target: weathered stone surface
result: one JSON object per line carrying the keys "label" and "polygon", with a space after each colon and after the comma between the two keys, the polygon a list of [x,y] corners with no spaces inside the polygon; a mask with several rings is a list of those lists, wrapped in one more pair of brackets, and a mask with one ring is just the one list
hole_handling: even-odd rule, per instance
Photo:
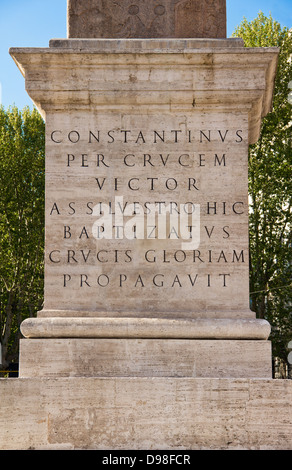
{"label": "weathered stone surface", "polygon": [[271,355],[271,345],[270,341],[226,340],[149,339],[83,339],[79,338],[65,339],[46,339],[22,339],[20,345],[20,377],[150,377],[191,377],[238,378],[272,378]]}
{"label": "weathered stone surface", "polygon": [[[24,333],[34,338],[21,340],[20,374],[29,378],[1,379],[0,449],[292,449],[291,382],[258,379],[271,374],[270,343],[261,339],[267,336],[267,324],[258,323],[249,309],[247,164],[248,146],[258,138],[262,118],[270,109],[278,52],[274,49],[245,49],[237,42],[203,43],[192,40],[147,40],[58,42],[48,49],[15,49],[10,51],[26,79],[26,89],[46,120],[46,243],[45,306],[36,319],[23,324]],[[201,243],[185,256],[180,239],[101,239],[92,236],[92,208],[102,201],[112,201],[120,189],[126,203],[148,202],[198,203],[201,208]],[[194,321],[191,329],[197,340],[172,337],[173,332],[184,334],[190,321]],[[127,11],[134,29],[138,18],[137,4],[130,4]],[[195,2],[178,2],[178,16],[195,7]],[[144,35],[157,26],[144,20]],[[162,16],[164,1],[155,5],[157,17]],[[117,338],[101,336],[114,333],[111,329],[118,331]],[[92,377],[101,374],[132,377]],[[211,340],[206,337],[206,324],[210,326]],[[244,375],[255,379],[228,379]],[[157,339],[160,330],[168,340]]]}
{"label": "weathered stone surface", "polygon": [[[253,340],[242,368],[237,348],[238,368],[234,367],[232,374],[270,374],[271,359],[270,347],[261,348],[261,340],[268,338],[270,326],[257,320],[249,305],[248,220],[248,145],[256,140],[260,130],[261,117],[270,110],[278,49],[245,49],[240,41],[184,40],[58,40],[47,49],[16,49],[11,52],[26,78],[26,89],[46,119],[46,226],[45,303],[37,318],[23,324],[23,333],[32,338],[75,338],[69,349],[61,348],[59,358],[72,373],[76,372],[68,357],[73,355],[72,344],[83,348],[79,365],[85,364],[98,343],[92,348],[90,341],[78,341],[78,337],[105,338],[170,338],[206,340],[201,349],[208,350],[208,324],[211,338],[234,340]],[[225,365],[233,355],[229,346],[220,350],[220,373],[214,366],[213,358],[207,351],[202,373],[229,374]],[[148,375],[158,359],[164,374],[169,373],[165,356],[151,356],[151,347],[146,350]],[[157,217],[167,207],[169,217],[161,236],[159,219],[148,219],[150,204],[158,210]],[[39,357],[46,349],[43,342],[27,342],[21,357],[22,364],[29,364],[31,349],[39,344]],[[133,358],[142,358],[139,342],[120,342],[119,348],[131,343]],[[261,355],[262,372],[253,365],[249,372],[246,365],[253,352],[255,358]],[[103,236],[105,210],[110,214],[110,232]],[[172,358],[176,355],[175,342],[170,341],[165,349]],[[135,364],[124,363],[124,374],[135,369]],[[198,347],[189,353],[198,365]],[[187,226],[181,225],[183,212],[188,214]],[[178,362],[171,373],[181,373]],[[186,362],[183,368],[190,375],[190,364]],[[44,370],[48,371],[48,358],[44,357]],[[109,374],[111,361],[105,361]],[[216,320],[224,322],[214,327]]]}
{"label": "weathered stone surface", "polygon": [[200,50],[206,53],[213,53],[217,49],[223,50],[228,49],[239,48],[239,52],[244,46],[244,41],[240,38],[224,38],[220,39],[204,38],[176,40],[166,38],[146,39],[87,39],[78,38],[62,39],[55,38],[49,41],[49,48],[59,48],[62,50],[73,50],[81,52],[89,52],[90,50],[95,53],[109,54],[116,53],[152,53],[156,53],[161,54],[162,52],[173,53],[183,53],[188,51],[188,53]]}
{"label": "weathered stone surface", "polygon": [[[247,167],[248,145],[258,139],[262,117],[270,110],[278,49],[245,49],[238,41],[186,40],[138,40],[134,37],[225,37],[225,1],[207,0],[167,1],[73,1],[69,3],[68,35],[79,40],[52,41],[50,49],[14,49],[10,51],[26,80],[26,89],[46,120],[46,232],[45,305],[38,317],[23,324],[23,331],[30,339],[21,340],[20,379],[1,379],[0,449],[8,449],[291,449],[291,382],[263,380],[271,375],[271,345],[267,340],[270,326],[257,320],[249,308],[248,267],[248,216]],[[195,237],[139,237],[131,222],[141,203],[144,221],[148,202],[172,208],[199,207],[200,221]],[[109,227],[117,233],[114,237],[100,237],[96,223],[104,215],[100,203],[127,216],[128,237],[117,236],[118,219]],[[133,39],[82,40],[96,37]],[[133,214],[128,215],[127,204],[136,206]]]}
{"label": "weathered stone surface", "polygon": [[21,379],[0,379],[1,412],[0,417],[0,450],[45,449],[51,450],[66,449],[166,449],[195,449],[292,450],[292,381],[276,380],[165,378],[82,378],[41,379],[37,378]]}
{"label": "weathered stone surface", "polygon": [[187,0],[183,1],[179,1],[175,7],[175,37],[181,38],[186,37],[190,38],[192,37],[196,38],[200,37],[207,38],[222,38],[226,37],[226,0]]}
{"label": "weathered stone surface", "polygon": [[265,320],[256,319],[216,318],[201,318],[148,318],[119,316],[117,312],[112,312],[110,317],[97,317],[95,311],[61,311],[54,311],[54,317],[52,311],[43,311],[39,312],[38,318],[28,318],[21,323],[21,331],[25,338],[131,338],[161,338],[184,339],[188,338],[205,339],[226,339],[231,340],[246,339],[267,340],[271,331],[270,324]]}
{"label": "weathered stone surface", "polygon": [[[270,344],[257,341],[268,337],[267,326],[255,320],[249,306],[247,166],[248,144],[255,141],[259,132],[261,117],[269,111],[277,58],[277,49],[246,49],[237,41],[207,42],[192,40],[169,40],[165,41],[145,40],[117,41],[69,40],[56,42],[48,49],[19,49],[10,51],[25,74],[28,92],[46,118],[47,129],[46,160],[46,245],[45,306],[36,319],[23,324],[23,333],[29,337],[73,337],[77,340],[24,340],[21,355],[21,375],[50,375],[53,367],[55,374],[123,374],[170,375],[271,376]],[[105,239],[93,236],[93,208],[102,202],[114,204],[115,196],[123,196],[122,204],[172,203],[175,207],[188,202],[200,205],[200,244],[182,246],[182,239],[120,238]],[[155,341],[138,342],[135,338],[184,338],[201,338],[202,342]],[[128,341],[80,340],[77,335],[85,337],[100,337],[133,338]],[[32,361],[32,357],[42,358],[40,367]],[[189,351],[188,355],[178,354],[178,344],[183,351]],[[224,321],[219,328],[213,324],[215,320]],[[99,351],[102,361],[93,362]],[[221,343],[209,341],[208,334]],[[252,342],[244,342],[247,332]]]}
{"label": "weathered stone surface", "polygon": [[159,37],[170,38],[226,38],[226,0],[117,0],[68,0],[68,38],[155,38]]}
{"label": "weathered stone surface", "polygon": [[[252,319],[254,315],[249,308],[248,211],[247,173],[248,169],[248,144],[255,141],[260,129],[261,116],[269,111],[278,50],[272,49],[253,50],[242,47],[218,47],[203,49],[201,40],[197,49],[195,40],[169,40],[170,50],[154,42],[133,40],[125,52],[121,52],[123,42],[113,40],[111,50],[101,51],[100,41],[96,41],[96,51],[92,42],[82,41],[82,48],[17,49],[11,52],[26,74],[26,89],[46,118],[46,244],[45,307],[41,315],[54,317],[58,311],[65,316],[79,316],[187,319],[203,318]],[[139,203],[146,217],[149,204],[171,205],[174,216],[181,204],[188,210],[200,205],[199,243],[192,244],[193,239],[179,239],[169,230],[164,239],[150,233],[149,224],[145,238],[122,237],[115,230],[112,239],[99,238],[93,227],[98,227],[100,203],[111,204],[114,213],[116,197],[122,206]]]}

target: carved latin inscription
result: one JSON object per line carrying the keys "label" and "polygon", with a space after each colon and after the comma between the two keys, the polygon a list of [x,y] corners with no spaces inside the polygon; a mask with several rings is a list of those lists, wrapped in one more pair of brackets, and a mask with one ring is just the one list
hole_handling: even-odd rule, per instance
{"label": "carved latin inscription", "polygon": [[146,312],[162,312],[165,316],[178,311],[194,315],[206,311],[242,309],[248,304],[248,241],[247,232],[248,202],[246,196],[246,166],[247,130],[241,121],[235,125],[232,119],[221,122],[222,116],[187,115],[83,115],[79,114],[74,120],[65,115],[52,126],[48,123],[47,180],[46,309],[54,309],[58,298],[58,308],[65,308],[69,300],[79,309],[105,312],[109,311]]}

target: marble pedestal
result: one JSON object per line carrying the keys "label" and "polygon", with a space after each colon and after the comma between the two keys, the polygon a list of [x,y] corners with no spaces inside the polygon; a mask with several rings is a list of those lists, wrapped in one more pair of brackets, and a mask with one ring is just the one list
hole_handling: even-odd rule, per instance
{"label": "marble pedestal", "polygon": [[124,377],[191,377],[272,378],[271,357],[271,344],[267,339],[271,329],[267,322],[256,320],[203,320],[136,319],[126,318],[43,318],[26,320],[22,325],[22,332],[27,337],[20,342],[20,377]]}
{"label": "marble pedestal", "polygon": [[[46,121],[46,222],[45,303],[37,318],[25,320],[21,327],[23,335],[20,348],[20,378],[1,380],[0,449],[292,449],[291,382],[271,380],[270,324],[255,318],[249,307],[248,244],[248,145],[258,140],[262,118],[270,111],[278,52],[275,48],[245,49],[241,40],[161,39],[151,40],[51,40],[49,48],[14,48],[9,51],[26,79],[26,89]],[[98,213],[92,211],[100,202],[112,202],[118,194],[128,203],[164,202],[175,204],[197,203],[200,207],[199,242],[189,245],[195,239],[96,239]]]}
{"label": "marble pedestal", "polygon": [[[241,39],[133,39],[111,40],[55,39],[48,48],[11,49],[10,53],[25,76],[27,91],[46,120],[46,209],[45,298],[44,307],[35,319],[27,319],[21,327],[24,337],[21,347],[20,370],[29,375],[33,356],[42,357],[42,365],[36,375],[45,375],[52,365],[63,361],[66,375],[77,374],[94,354],[100,354],[100,364],[108,363],[108,376],[112,370],[105,357],[111,356],[115,365],[123,354],[126,371],[139,369],[144,376],[141,360],[145,354],[149,376],[152,362],[155,376],[157,362],[165,375],[192,375],[202,367],[200,375],[209,376],[221,369],[223,376],[267,376],[271,361],[270,347],[266,344],[271,329],[265,321],[257,320],[249,308],[248,210],[248,146],[259,138],[261,118],[270,111],[278,53],[276,48],[244,49]],[[147,217],[150,204],[155,205],[159,217],[165,208],[169,212],[163,237],[155,220],[151,234]],[[160,364],[167,363],[167,355],[174,357],[184,348],[189,353],[171,371]],[[104,234],[106,225],[100,222],[106,206],[115,219],[111,221],[111,237]],[[180,226],[183,212],[189,217],[187,235]],[[133,221],[138,214],[145,225],[140,233]],[[231,357],[238,358],[239,364],[229,370],[227,365]],[[214,356],[209,351],[218,351],[219,366],[214,368]],[[79,356],[77,370],[70,358],[74,352]],[[104,368],[97,364],[91,373],[99,375]],[[59,357],[54,357],[55,346]],[[105,344],[111,345],[108,353]]]}

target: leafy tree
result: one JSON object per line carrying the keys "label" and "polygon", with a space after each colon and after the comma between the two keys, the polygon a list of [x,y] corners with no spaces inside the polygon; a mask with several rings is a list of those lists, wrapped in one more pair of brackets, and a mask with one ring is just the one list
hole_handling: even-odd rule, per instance
{"label": "leafy tree", "polygon": [[16,107],[10,108],[6,111],[0,106],[0,339],[2,347],[2,361],[1,368],[6,368],[10,363],[18,360],[18,345],[20,336],[19,325],[26,317],[33,316],[42,304],[43,288],[44,210],[44,152],[45,143],[44,122],[37,111],[26,108],[20,112]]}
{"label": "leafy tree", "polygon": [[250,229],[250,276],[251,308],[256,312],[257,317],[267,319],[272,327],[272,334],[273,354],[286,361],[288,354],[287,345],[292,338],[291,291],[291,269],[292,265],[291,252],[291,205],[292,183],[291,175],[292,153],[291,141],[292,107],[288,100],[289,90],[289,83],[292,79],[292,35],[287,28],[283,27],[270,16],[266,17],[261,11],[255,20],[248,22],[245,18],[232,35],[243,38],[246,47],[265,47],[278,46],[280,50],[278,69],[276,78],[272,112],[263,119],[260,139],[256,144],[250,147],[249,156]]}

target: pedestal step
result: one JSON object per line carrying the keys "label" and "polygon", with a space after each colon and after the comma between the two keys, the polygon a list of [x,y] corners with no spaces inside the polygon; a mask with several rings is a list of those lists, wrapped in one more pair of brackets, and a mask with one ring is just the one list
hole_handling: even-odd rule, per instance
{"label": "pedestal step", "polygon": [[149,339],[138,339],[74,338],[68,339],[64,338],[52,339],[22,339],[20,345],[20,377],[138,377],[215,377],[238,378],[272,378],[271,345],[270,341],[244,340]]}
{"label": "pedestal step", "polygon": [[0,421],[0,450],[54,449],[114,449],[118,450],[153,449],[222,449],[249,449],[292,450],[292,380],[205,379],[191,378],[84,378],[33,379],[0,379],[1,408]]}

